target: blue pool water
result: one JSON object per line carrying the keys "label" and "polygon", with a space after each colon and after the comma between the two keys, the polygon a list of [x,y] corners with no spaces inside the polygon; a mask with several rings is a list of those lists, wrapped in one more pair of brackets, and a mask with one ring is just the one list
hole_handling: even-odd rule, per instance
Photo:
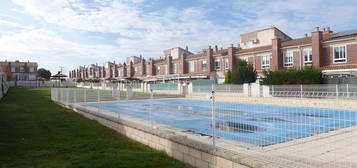
{"label": "blue pool water", "polygon": [[[356,111],[335,110],[314,108],[292,107],[269,105],[232,103],[224,102],[216,102],[216,135],[219,137],[235,140],[258,146],[265,146],[292,140],[351,126],[357,124],[357,118]],[[118,113],[146,120],[151,119],[156,122],[173,126],[193,131],[202,134],[211,135],[212,131],[211,116],[211,102],[207,101],[180,99],[160,99],[156,100],[143,100],[112,102],[92,103],[87,106],[98,107]],[[151,110],[151,116],[148,114]]]}

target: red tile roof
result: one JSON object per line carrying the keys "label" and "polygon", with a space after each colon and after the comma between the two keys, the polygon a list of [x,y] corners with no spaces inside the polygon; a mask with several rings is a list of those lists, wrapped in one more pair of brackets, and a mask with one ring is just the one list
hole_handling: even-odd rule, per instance
{"label": "red tile roof", "polygon": [[309,37],[305,37],[291,40],[285,41],[284,40],[281,44],[281,47],[293,46],[298,45],[303,45],[311,43],[312,39],[311,36]]}

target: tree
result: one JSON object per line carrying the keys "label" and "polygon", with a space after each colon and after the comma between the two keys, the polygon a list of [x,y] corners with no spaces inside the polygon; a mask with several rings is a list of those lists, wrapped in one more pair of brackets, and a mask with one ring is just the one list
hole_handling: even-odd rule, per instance
{"label": "tree", "polygon": [[2,71],[6,74],[7,80],[10,80],[12,78],[12,74],[9,67],[7,66],[3,66]]}
{"label": "tree", "polygon": [[231,74],[231,83],[236,84],[251,83],[255,82],[257,78],[257,74],[255,70],[252,65],[247,63],[246,61],[238,59],[237,63],[237,67],[233,69],[232,73]]}
{"label": "tree", "polygon": [[48,80],[51,78],[51,72],[50,71],[43,68],[39,68],[41,69],[38,69],[37,74],[38,76],[44,78]]}
{"label": "tree", "polygon": [[228,70],[225,75],[225,79],[224,83],[226,84],[230,84],[231,82],[231,72],[232,71]]}

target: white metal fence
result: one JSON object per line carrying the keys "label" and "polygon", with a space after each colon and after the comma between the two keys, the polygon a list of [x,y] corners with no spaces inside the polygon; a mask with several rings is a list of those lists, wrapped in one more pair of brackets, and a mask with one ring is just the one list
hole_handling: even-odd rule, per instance
{"label": "white metal fence", "polygon": [[76,83],[75,82],[67,81],[61,81],[63,82],[55,81],[8,81],[9,86],[13,87],[17,86],[15,87],[75,87],[76,85]]}
{"label": "white metal fence", "polygon": [[5,81],[0,81],[0,101],[7,92],[9,87],[9,86],[7,82]]}
{"label": "white metal fence", "polygon": [[[238,159],[243,160],[249,159],[258,161],[244,164],[254,167],[332,167],[357,168],[357,103],[351,100],[347,101],[341,100],[334,101],[319,99],[308,100],[304,99],[293,99],[294,103],[282,100],[267,104],[264,99],[258,99],[254,102],[244,103],[240,102],[240,98],[233,98],[226,102],[221,101],[211,89],[210,99],[201,100],[184,98],[180,95],[175,96],[150,93],[133,92],[129,89],[125,91],[111,90],[64,88],[53,88],[51,96],[52,100],[67,105],[89,106],[96,115],[101,115],[108,118],[119,119],[126,115],[148,121],[142,123],[153,129],[161,129],[162,124],[178,127],[192,131],[208,137],[206,140],[218,148],[239,152]],[[330,110],[322,105],[324,101],[332,102]],[[321,92],[328,92],[331,87],[321,88]],[[315,90],[317,86],[304,88]],[[304,106],[308,102],[313,106]],[[291,86],[290,90],[294,91],[295,87]]]}
{"label": "white metal fence", "polygon": [[225,84],[219,84],[205,85],[195,84],[197,85],[193,85],[192,88],[193,92],[201,92],[210,93],[212,90],[213,88],[216,92],[223,93],[243,93],[243,85]]}
{"label": "white metal fence", "polygon": [[323,85],[275,85],[271,86],[271,95],[277,97],[290,97],[311,98],[337,98],[353,99],[357,98],[357,85],[347,84],[341,84],[337,85],[329,84],[325,84]]}

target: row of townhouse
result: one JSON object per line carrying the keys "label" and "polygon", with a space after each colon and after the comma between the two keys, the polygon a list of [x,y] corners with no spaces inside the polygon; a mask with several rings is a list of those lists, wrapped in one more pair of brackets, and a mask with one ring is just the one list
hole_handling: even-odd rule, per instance
{"label": "row of townhouse", "polygon": [[310,35],[306,34],[301,38],[293,39],[277,28],[274,27],[264,29],[246,33],[240,35],[240,43],[236,46],[232,45],[224,49],[217,46],[207,48],[197,53],[193,53],[185,49],[179,47],[170,49],[164,51],[164,56],[157,59],[132,56],[127,58],[125,63],[119,64],[108,62],[102,66],[94,65],[77,67],[77,69],[70,71],[69,78],[88,80],[109,80],[116,79],[120,80],[133,79],[139,79],[145,81],[149,81],[186,79],[217,79],[218,82],[223,82],[225,73],[236,66],[237,59],[242,59],[253,65],[260,76],[263,71],[272,71],[280,69],[297,68],[302,68],[305,66],[311,66],[320,67],[326,75],[337,76],[357,76],[357,29],[335,33],[328,28],[321,29],[317,27]]}
{"label": "row of townhouse", "polygon": [[0,61],[0,68],[4,73],[8,73],[9,79],[7,80],[22,81],[35,81],[37,76],[37,72],[38,64],[35,62],[28,62],[30,61],[25,62],[21,62],[17,60],[15,61],[10,61],[4,60],[6,61]]}

